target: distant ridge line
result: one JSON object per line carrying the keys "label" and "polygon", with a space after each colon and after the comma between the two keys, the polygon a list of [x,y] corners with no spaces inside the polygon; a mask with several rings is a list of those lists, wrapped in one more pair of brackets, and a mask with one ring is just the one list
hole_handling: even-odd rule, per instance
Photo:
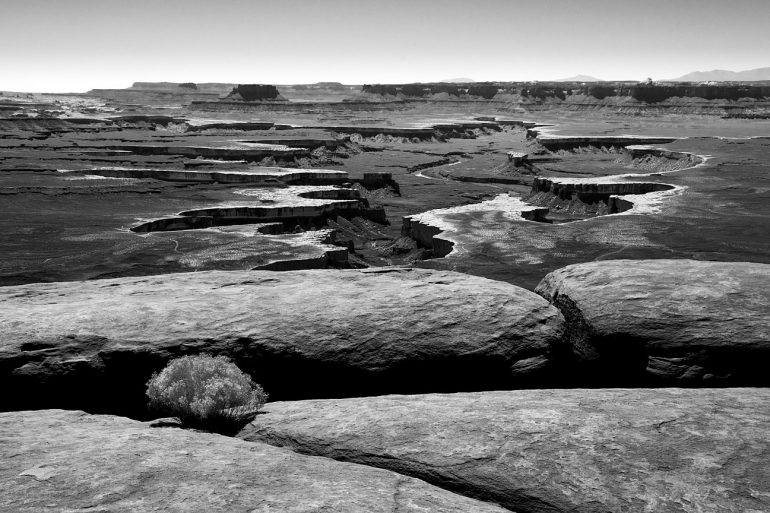
{"label": "distant ridge line", "polygon": [[733,81],[737,82],[756,81],[770,81],[770,67],[765,67],[748,70],[740,71],[719,70],[703,71],[698,71],[689,73],[677,78],[668,81],[696,82],[719,81]]}

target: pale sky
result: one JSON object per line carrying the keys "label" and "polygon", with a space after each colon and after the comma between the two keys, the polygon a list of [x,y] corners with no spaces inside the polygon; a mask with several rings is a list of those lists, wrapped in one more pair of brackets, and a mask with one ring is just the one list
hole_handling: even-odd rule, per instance
{"label": "pale sky", "polygon": [[123,88],[137,81],[268,83],[278,84],[335,81],[352,84],[426,82],[459,77],[498,81],[551,80],[583,73],[607,80],[622,79],[634,80],[675,78],[689,72],[717,69],[742,70],[770,66],[770,0],[267,0],[0,0],[0,90],[47,92],[83,92],[92,88]]}

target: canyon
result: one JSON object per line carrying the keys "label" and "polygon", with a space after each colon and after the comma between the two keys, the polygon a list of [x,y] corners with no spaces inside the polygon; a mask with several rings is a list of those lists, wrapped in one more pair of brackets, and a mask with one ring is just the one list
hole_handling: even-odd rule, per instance
{"label": "canyon", "polygon": [[[168,508],[183,496],[196,509],[223,511],[244,508],[351,511],[684,512],[761,512],[770,508],[766,460],[770,448],[766,364],[770,350],[770,90],[765,83],[707,84],[566,81],[348,85],[332,82],[298,85],[138,82],[131,87],[64,95],[2,92],[0,107],[0,382],[9,393],[0,398],[0,447],[5,461],[0,510]],[[225,355],[265,387],[271,401],[235,438],[183,429],[172,419],[154,419],[143,394],[148,379],[175,357],[199,354]]]}

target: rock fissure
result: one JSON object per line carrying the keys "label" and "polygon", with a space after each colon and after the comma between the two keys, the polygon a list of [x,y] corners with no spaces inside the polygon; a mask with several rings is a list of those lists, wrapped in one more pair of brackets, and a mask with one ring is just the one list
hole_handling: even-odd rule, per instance
{"label": "rock fissure", "polygon": [[[261,441],[311,454],[387,469],[418,478],[455,493],[495,503],[520,513],[602,513],[608,511],[678,511],[728,511],[754,507],[770,500],[764,459],[770,450],[765,434],[767,389],[670,389],[572,389],[371,397],[354,399],[268,403],[265,414],[241,431],[239,437],[249,441]],[[737,487],[755,489],[755,497],[745,498],[732,492]]]}
{"label": "rock fissure", "polygon": [[[0,288],[4,308],[0,315],[0,337],[8,344],[0,359],[0,385],[27,391],[22,395],[3,395],[0,409],[64,407],[141,417],[146,416],[144,387],[149,377],[173,357],[204,352],[229,356],[238,366],[257,377],[273,399],[365,395],[385,393],[491,389],[514,386],[533,386],[558,378],[553,347],[561,343],[563,317],[541,297],[511,285],[449,272],[396,269],[376,273],[332,269],[321,271],[296,271],[277,274],[264,271],[183,273],[145,278],[128,278]],[[31,321],[22,326],[8,320],[23,310],[25,318],[46,322],[36,329]],[[50,296],[61,291],[69,301],[50,303]],[[473,318],[468,318],[468,300],[474,305]],[[37,290],[40,294],[24,295],[23,290]],[[291,377],[301,374],[306,378],[299,382]],[[536,358],[542,365],[530,365]]]}
{"label": "rock fissure", "polygon": [[770,308],[770,265],[741,262],[726,263],[676,259],[654,260],[610,260],[571,265],[546,275],[535,290],[560,310],[566,321],[567,336],[575,358],[575,368],[586,384],[593,384],[597,380],[636,386],[700,386],[704,384],[728,386],[767,386],[767,379],[759,361],[770,355],[768,312]]}
{"label": "rock fissure", "polygon": [[[357,512],[366,511],[379,513],[427,511],[504,513],[500,507],[451,493],[419,480],[375,468],[301,455],[262,443],[250,443],[232,438],[189,430],[154,428],[147,424],[120,418],[57,410],[0,413],[0,436],[8,443],[0,444],[0,455],[7,464],[0,468],[0,476],[5,484],[0,491],[0,503],[9,511],[116,509],[122,511],[147,511],[183,509],[221,513],[252,510]],[[18,478],[20,474],[30,474],[30,479]]]}
{"label": "rock fissure", "polygon": [[[403,476],[415,478],[456,494],[483,501],[498,504],[511,511],[526,511],[519,509],[520,505],[540,501],[533,497],[514,493],[512,499],[510,491],[492,492],[485,488],[476,486],[457,476],[456,470],[474,468],[482,465],[486,462],[494,461],[498,457],[478,458],[471,462],[448,464],[437,466],[428,466],[417,460],[377,453],[362,452],[326,442],[321,438],[310,440],[300,437],[282,436],[274,432],[260,433],[259,440],[270,445],[286,448],[303,455],[322,457],[338,461],[358,464],[391,471]],[[541,510],[550,513],[559,513],[564,510],[554,509]],[[244,439],[253,440],[248,436],[238,436]]]}

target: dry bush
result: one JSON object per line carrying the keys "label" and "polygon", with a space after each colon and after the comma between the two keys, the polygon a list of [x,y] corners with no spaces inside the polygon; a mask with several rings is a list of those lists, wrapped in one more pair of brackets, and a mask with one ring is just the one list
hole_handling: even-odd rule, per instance
{"label": "dry bush", "polygon": [[184,425],[221,433],[232,433],[252,420],[268,398],[264,390],[227,358],[222,356],[197,355],[181,357],[173,360],[159,373],[154,374],[148,383],[147,393],[150,408],[163,414],[178,417]]}

